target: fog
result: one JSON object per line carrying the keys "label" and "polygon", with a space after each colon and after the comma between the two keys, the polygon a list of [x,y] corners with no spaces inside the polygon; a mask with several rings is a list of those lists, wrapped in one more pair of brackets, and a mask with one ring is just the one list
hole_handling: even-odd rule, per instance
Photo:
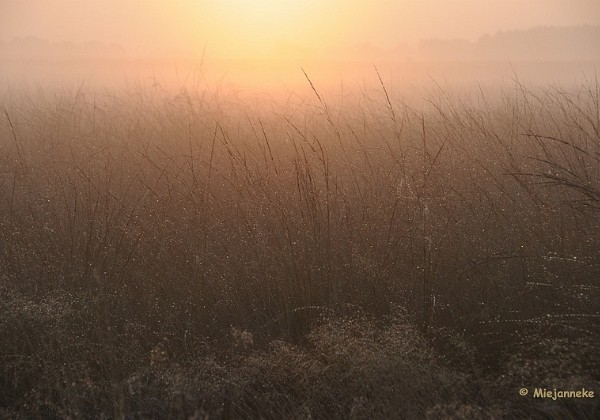
{"label": "fog", "polygon": [[0,407],[0,418],[566,418],[599,418],[600,342],[600,103],[600,0],[0,0]]}
{"label": "fog", "polygon": [[15,37],[33,36],[54,41],[85,42],[95,40],[107,43],[119,43],[137,54],[167,49],[182,49],[197,53],[206,45],[211,54],[216,56],[258,54],[269,54],[272,48],[286,44],[293,44],[303,48],[352,46],[369,42],[382,47],[393,47],[399,44],[415,45],[420,39],[435,38],[477,40],[481,35],[540,26],[564,26],[600,23],[600,3],[594,0],[530,0],[525,2],[516,0],[489,0],[484,2],[473,0],[409,0],[399,1],[377,0],[366,2],[355,0],[299,0],[276,1],[223,0],[219,1],[177,0],[171,2],[127,0],[88,0],[84,2],[69,0],[4,0],[0,6],[0,39],[7,41]]}
{"label": "fog", "polygon": [[174,2],[136,1],[4,0],[0,6],[0,81],[3,89],[76,87],[117,88],[134,84],[172,89],[208,86],[247,92],[266,91],[293,92],[308,86],[303,70],[323,89],[349,89],[379,82],[374,66],[388,84],[399,89],[434,83],[456,86],[512,83],[516,79],[528,83],[574,83],[593,74],[600,57],[600,3],[593,0],[470,1],[410,0],[399,2],[380,0],[367,3],[353,0],[255,2],[242,0],[212,1],[179,0]]}

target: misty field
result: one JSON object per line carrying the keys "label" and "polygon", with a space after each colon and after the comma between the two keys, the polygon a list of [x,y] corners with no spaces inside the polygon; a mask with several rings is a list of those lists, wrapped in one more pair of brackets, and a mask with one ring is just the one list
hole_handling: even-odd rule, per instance
{"label": "misty field", "polygon": [[[388,87],[376,73],[374,86],[345,95],[324,92],[307,76],[305,94],[274,98],[260,96],[245,98],[217,89],[160,90],[160,86],[99,93],[79,89],[23,94],[9,90],[1,99],[0,134],[0,418],[188,418],[600,418],[600,88],[596,78],[570,88],[525,86],[517,81],[492,95],[476,89],[469,95],[434,87],[414,102]],[[534,388],[596,392],[595,398],[535,398]]]}

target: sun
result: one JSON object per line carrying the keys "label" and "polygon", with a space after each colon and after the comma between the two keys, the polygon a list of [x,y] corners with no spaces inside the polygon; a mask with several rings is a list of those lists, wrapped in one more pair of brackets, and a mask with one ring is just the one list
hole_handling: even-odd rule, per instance
{"label": "sun", "polygon": [[262,0],[258,1],[246,0],[221,0],[224,8],[227,8],[232,15],[236,15],[251,25],[257,25],[277,26],[289,23],[302,17],[306,10],[310,6],[310,2],[297,0]]}
{"label": "sun", "polygon": [[235,54],[258,55],[268,54],[280,43],[299,45],[312,41],[327,13],[327,8],[322,0],[220,0],[215,2],[209,7],[205,6],[199,11],[204,14],[204,22],[211,27],[209,44],[218,45],[222,48]]}

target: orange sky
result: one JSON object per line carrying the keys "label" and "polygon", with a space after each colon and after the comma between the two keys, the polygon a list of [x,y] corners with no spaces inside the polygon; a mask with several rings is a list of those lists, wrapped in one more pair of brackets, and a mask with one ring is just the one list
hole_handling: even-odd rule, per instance
{"label": "orange sky", "polygon": [[14,37],[31,35],[54,41],[66,41],[82,42],[93,40],[124,45],[130,52],[179,49],[199,53],[205,45],[210,56],[271,56],[285,52],[288,45],[309,48],[339,47],[370,42],[388,48],[400,43],[416,44],[420,38],[461,38],[473,40],[486,33],[544,25],[600,24],[600,1],[595,0],[325,0],[51,0],[0,0],[0,40],[7,41]]}

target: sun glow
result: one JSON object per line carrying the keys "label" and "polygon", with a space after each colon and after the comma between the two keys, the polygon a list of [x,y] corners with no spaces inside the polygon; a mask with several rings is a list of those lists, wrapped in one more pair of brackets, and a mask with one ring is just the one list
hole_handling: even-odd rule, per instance
{"label": "sun glow", "polygon": [[223,0],[221,6],[223,9],[228,11],[231,15],[243,19],[248,25],[267,25],[267,27],[278,27],[293,22],[304,15],[306,11],[315,5],[315,2],[295,0],[264,0],[260,1],[244,0]]}
{"label": "sun glow", "polygon": [[209,30],[208,44],[217,47],[221,52],[235,56],[271,57],[275,54],[294,55],[293,47],[302,48],[325,44],[348,23],[348,18],[340,18],[340,11],[346,9],[350,11],[350,7],[340,7],[343,3],[338,0],[221,0],[209,6],[205,4],[197,8],[204,16],[204,21]]}

